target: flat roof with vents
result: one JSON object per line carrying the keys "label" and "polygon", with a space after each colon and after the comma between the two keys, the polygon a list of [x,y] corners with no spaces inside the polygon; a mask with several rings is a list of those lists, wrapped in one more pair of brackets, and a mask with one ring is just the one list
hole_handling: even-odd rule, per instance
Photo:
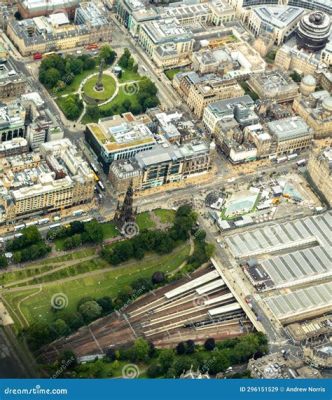
{"label": "flat roof with vents", "polygon": [[225,239],[228,246],[234,257],[241,258],[270,253],[288,249],[296,249],[296,247],[301,247],[307,244],[313,244],[320,245],[324,247],[331,247],[332,243],[332,210],[320,215],[309,217],[279,224],[275,224],[229,236]]}
{"label": "flat roof with vents", "polygon": [[214,270],[204,275],[189,282],[174,289],[170,291],[165,293],[165,298],[170,299],[186,292],[196,288],[202,285],[215,279],[220,277],[218,271]]}
{"label": "flat roof with vents", "polygon": [[265,299],[265,301],[275,316],[280,320],[291,318],[295,320],[297,316],[301,317],[301,315],[310,312],[328,307],[331,309],[332,305],[332,282],[322,284],[300,289],[290,293],[275,296]]}
{"label": "flat roof with vents", "polygon": [[261,264],[266,273],[269,275],[276,287],[289,286],[327,277],[332,275],[332,247],[327,247],[317,246],[315,247],[306,249],[290,253],[289,254],[271,258],[262,262]]}
{"label": "flat roof with vents", "polygon": [[234,303],[233,303],[223,306],[213,309],[208,310],[208,312],[211,317],[222,314],[234,311],[240,310],[241,308],[240,304],[236,302]]}

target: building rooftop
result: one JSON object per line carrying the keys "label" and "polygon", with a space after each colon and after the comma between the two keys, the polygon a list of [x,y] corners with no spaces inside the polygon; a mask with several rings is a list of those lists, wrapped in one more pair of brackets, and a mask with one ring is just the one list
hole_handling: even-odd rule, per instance
{"label": "building rooftop", "polygon": [[329,211],[324,214],[275,225],[263,227],[240,234],[233,235],[226,238],[226,242],[235,258],[241,258],[281,251],[287,249],[290,251],[305,245],[315,245],[319,244],[325,247],[331,247],[332,243],[332,211]]}
{"label": "building rooftop", "polygon": [[291,117],[287,118],[281,119],[274,121],[268,122],[267,125],[270,133],[277,137],[279,142],[294,139],[305,135],[310,134],[310,129],[304,120],[300,117]]}
{"label": "building rooftop", "polygon": [[13,64],[9,61],[5,63],[0,64],[0,86],[3,86],[11,83],[18,82],[23,82],[26,80],[23,74],[19,73],[15,68]]}
{"label": "building rooftop", "polygon": [[155,44],[160,44],[165,42],[174,41],[172,42],[186,41],[192,39],[193,36],[189,29],[182,26],[176,18],[168,18],[166,19],[148,21],[142,24],[142,28]]}
{"label": "building rooftop", "polygon": [[43,9],[48,10],[54,10],[56,8],[63,8],[72,6],[77,5],[79,4],[79,0],[20,0],[19,2],[21,3],[23,7],[31,11],[38,11]]}
{"label": "building rooftop", "polygon": [[282,320],[291,317],[296,318],[296,317],[314,310],[327,307],[332,307],[332,282],[316,285],[289,293],[270,297],[265,300],[266,303],[277,318]]}
{"label": "building rooftop", "polygon": [[240,104],[247,107],[252,107],[254,106],[254,102],[250,96],[249,95],[246,95],[242,96],[229,99],[222,100],[209,104],[207,107],[211,113],[212,112],[215,116],[220,116],[220,117],[230,114],[228,115],[233,115],[233,111],[235,107],[236,106]]}
{"label": "building rooftop", "polygon": [[73,37],[80,35],[87,34],[99,28],[108,27],[108,18],[92,3],[82,3],[76,10],[74,24],[69,21],[64,13],[58,13],[52,14],[48,17],[44,16],[40,16],[19,21],[12,19],[9,23],[16,35],[28,46],[49,42],[53,40],[60,40],[69,37]]}
{"label": "building rooftop", "polygon": [[132,119],[127,116],[126,118],[119,116],[115,116],[111,118],[105,118],[99,121],[99,124],[95,123],[87,124],[90,130],[98,141],[105,149],[108,152],[113,152],[118,150],[137,146],[141,144],[146,144],[150,143],[153,144],[156,142],[152,133],[148,126],[144,123],[136,118]]}
{"label": "building rooftop", "polygon": [[285,28],[299,18],[305,11],[301,8],[290,6],[267,6],[253,7],[253,12],[263,21],[267,24],[271,25],[277,28],[281,29]]}
{"label": "building rooftop", "polygon": [[294,252],[284,255],[270,258],[262,262],[261,266],[271,279],[275,287],[289,287],[293,285],[300,284],[327,277],[332,275],[332,248],[328,247],[318,246]]}

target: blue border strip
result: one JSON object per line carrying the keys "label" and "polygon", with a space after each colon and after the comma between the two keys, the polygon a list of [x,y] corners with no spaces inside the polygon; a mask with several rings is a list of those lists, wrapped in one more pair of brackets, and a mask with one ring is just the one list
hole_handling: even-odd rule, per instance
{"label": "blue border strip", "polygon": [[64,400],[92,400],[96,399],[101,400],[124,399],[164,400],[187,399],[193,400],[218,399],[266,399],[270,398],[283,400],[294,399],[332,400],[332,380],[323,379],[315,380],[258,380],[254,379],[232,380],[192,380],[180,379],[176,380],[120,379],[93,379],[89,380],[67,379],[43,379],[39,380],[17,379],[1,379],[0,384],[0,400],[11,399],[42,399],[46,398]]}

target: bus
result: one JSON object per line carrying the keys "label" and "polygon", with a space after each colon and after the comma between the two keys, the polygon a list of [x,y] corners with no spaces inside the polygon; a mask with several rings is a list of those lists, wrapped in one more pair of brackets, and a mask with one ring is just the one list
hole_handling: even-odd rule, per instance
{"label": "bus", "polygon": [[33,54],[33,59],[35,60],[39,60],[43,58],[41,57],[43,57],[41,53],[38,52]]}
{"label": "bus", "polygon": [[97,175],[99,171],[98,170],[98,169],[95,164],[91,162],[90,165],[93,171],[94,171]]}
{"label": "bus", "polygon": [[99,179],[98,184],[101,190],[105,191],[105,187],[101,181]]}
{"label": "bus", "polygon": [[84,212],[84,210],[77,210],[72,213],[72,214],[74,217],[79,216],[81,216]]}
{"label": "bus", "polygon": [[298,161],[296,162],[298,163],[296,163],[298,167],[305,166],[306,164],[306,159],[302,159]]}
{"label": "bus", "polygon": [[87,50],[93,50],[98,49],[98,45],[95,43],[91,43],[93,44],[88,44],[86,47]]}
{"label": "bus", "polygon": [[289,161],[294,159],[298,157],[298,154],[296,153],[292,153],[294,154],[290,154],[287,158]]}
{"label": "bus", "polygon": [[26,227],[28,227],[33,226],[38,224],[38,221],[30,221],[32,222],[28,222],[26,223]]}
{"label": "bus", "polygon": [[49,230],[60,227],[62,225],[59,223],[55,223],[57,224],[53,224],[49,226]]}
{"label": "bus", "polygon": [[277,158],[277,163],[280,164],[278,163],[282,163],[286,161],[287,161],[287,157],[285,156],[283,157]]}
{"label": "bus", "polygon": [[15,225],[14,230],[15,232],[23,229],[23,227],[24,229],[26,225],[25,224],[21,224],[16,226]]}
{"label": "bus", "polygon": [[46,218],[38,220],[38,224],[40,225],[47,224],[49,222],[49,218]]}
{"label": "bus", "polygon": [[56,54],[56,52],[52,51],[53,52],[48,52],[44,54],[44,57],[46,57]]}

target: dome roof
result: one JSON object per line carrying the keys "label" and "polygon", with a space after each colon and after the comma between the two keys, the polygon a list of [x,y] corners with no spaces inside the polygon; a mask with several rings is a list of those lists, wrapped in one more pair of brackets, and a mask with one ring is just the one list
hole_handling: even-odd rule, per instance
{"label": "dome roof", "polygon": [[325,110],[330,111],[332,111],[332,96],[329,96],[324,99],[322,104]]}
{"label": "dome roof", "polygon": [[311,75],[306,75],[302,80],[303,84],[306,85],[311,86],[315,86],[316,84],[316,79]]}

